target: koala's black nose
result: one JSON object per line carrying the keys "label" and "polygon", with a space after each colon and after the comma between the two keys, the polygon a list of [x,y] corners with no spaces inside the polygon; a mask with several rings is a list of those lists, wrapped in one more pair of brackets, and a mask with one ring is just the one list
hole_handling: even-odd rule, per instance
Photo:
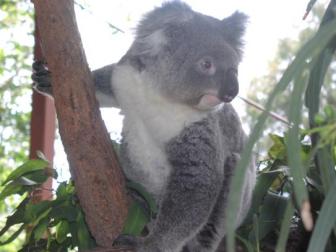
{"label": "koala's black nose", "polygon": [[230,102],[235,98],[239,91],[239,85],[237,75],[237,70],[235,69],[230,69],[225,72],[224,79],[219,91],[219,97],[222,101],[226,102]]}

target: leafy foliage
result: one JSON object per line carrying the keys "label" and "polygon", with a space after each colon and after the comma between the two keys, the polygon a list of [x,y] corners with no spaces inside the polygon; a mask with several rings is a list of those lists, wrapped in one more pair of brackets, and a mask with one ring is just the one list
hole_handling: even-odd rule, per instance
{"label": "leafy foliage", "polygon": [[[0,2],[0,106],[0,182],[20,163],[24,162],[28,154],[29,147],[30,103],[31,88],[30,87],[30,72],[32,57],[32,52],[33,38],[32,33],[33,29],[32,6],[29,1],[12,0],[12,1],[5,0]],[[4,220],[3,216],[10,212],[20,199],[16,196],[12,196],[0,201],[0,225],[4,224]],[[16,239],[11,244],[1,247],[2,251],[13,252],[17,251],[16,246],[22,242],[22,235]],[[22,104],[28,104],[24,107]],[[2,189],[0,184],[0,191]]]}
{"label": "leafy foliage", "polygon": [[[335,224],[335,219],[331,215],[331,209],[335,209],[335,168],[336,162],[335,147],[335,111],[332,106],[326,106],[323,113],[319,113],[319,108],[327,103],[323,98],[321,88],[326,80],[327,71],[331,65],[333,54],[336,48],[336,22],[334,10],[336,1],[331,1],[324,15],[320,29],[299,51],[293,61],[284,72],[278,83],[268,97],[265,107],[266,111],[259,116],[233,178],[229,198],[227,218],[227,243],[228,251],[234,251],[234,237],[235,217],[240,198],[240,190],[244,174],[254,145],[261,135],[267,118],[267,112],[272,109],[278,98],[285,99],[288,105],[287,116],[290,122],[290,128],[284,133],[284,137],[272,135],[273,144],[268,153],[268,159],[262,162],[262,170],[259,175],[251,211],[245,223],[237,232],[238,240],[250,251],[308,251],[336,251],[335,233],[331,232]],[[304,116],[303,109],[304,103],[309,110],[309,129],[302,129],[302,123]],[[313,223],[317,224],[312,234]],[[283,95],[284,91],[290,95]]]}
{"label": "leafy foliage", "polygon": [[[36,189],[41,190],[40,186],[51,176],[57,178],[56,170],[48,168],[48,161],[41,159],[28,161],[11,172],[3,183],[3,189],[0,193],[0,201],[14,194],[24,195],[23,200],[14,208],[14,212],[8,217],[4,226],[0,231],[0,246],[10,243],[14,240],[22,233],[26,231],[26,241],[23,246],[19,251],[23,252],[26,251],[66,251],[77,248],[81,250],[93,248],[96,244],[92,236],[91,236],[82,211],[75,193],[75,188],[73,182],[63,182],[58,186],[54,199],[49,201],[33,202],[32,197]],[[123,230],[123,234],[136,235],[142,234],[145,226],[149,221],[157,212],[157,207],[151,195],[139,184],[132,182],[128,182],[127,187],[138,200],[135,200],[130,207],[128,216]]]}
{"label": "leafy foliage", "polygon": [[[260,251],[303,251],[307,251],[308,241],[311,234],[305,231],[301,217],[300,205],[295,197],[294,182],[290,171],[288,159],[288,138],[277,135],[270,135],[273,144],[268,151],[268,158],[260,162],[261,169],[254,192],[253,200],[250,212],[242,225],[237,232],[239,239],[245,241],[245,247],[255,248],[259,247]],[[304,174],[303,181],[309,195],[312,215],[315,221],[320,214],[322,217],[322,204],[330,203],[329,209],[334,209],[335,205],[333,201],[327,200],[323,203],[326,196],[318,169],[314,162],[314,154],[320,149],[327,145],[333,146],[330,152],[333,156],[335,166],[336,155],[335,151],[336,145],[336,134],[334,130],[332,134],[325,134],[326,130],[335,129],[336,125],[336,111],[328,106],[323,112],[316,117],[320,126],[310,130],[302,130],[300,133],[300,153],[297,153],[304,165]],[[320,132],[322,137],[319,146],[314,148],[311,143],[307,140],[312,132]],[[336,242],[330,242],[327,246],[328,251],[332,251],[336,249]],[[330,223],[331,218],[323,215],[323,221],[329,220]],[[319,232],[320,235],[326,232],[325,225],[323,232]],[[334,195],[334,190],[328,195]],[[328,235],[323,238],[329,238]],[[301,239],[297,239],[300,235]]]}
{"label": "leafy foliage", "polygon": [[[310,40],[318,28],[325,10],[325,6],[322,4],[316,4],[305,22],[307,27],[300,32],[297,37],[284,38],[279,41],[278,48],[275,57],[268,63],[268,71],[262,76],[253,79],[249,88],[247,95],[248,99],[255,101],[259,104],[265,104],[270,93],[278,82],[295,55],[302,46]],[[327,104],[336,106],[336,86],[335,82],[336,72],[336,64],[334,61],[327,69],[327,71],[324,77],[324,83],[321,92],[321,106],[326,106]],[[270,118],[265,125],[262,138],[256,143],[255,149],[261,157],[272,143],[267,134],[274,132],[280,133],[286,131],[288,126],[279,121]],[[277,97],[273,106],[272,111],[284,118],[286,118],[287,113],[291,108],[288,101],[288,97],[290,96],[293,87],[291,85],[285,90],[284,90],[282,95]],[[259,115],[259,111],[252,107],[247,107],[247,113],[244,117],[243,121],[250,125],[254,125]],[[303,108],[303,113],[302,124],[306,127],[308,127],[308,112]]]}
{"label": "leafy foliage", "polygon": [[55,199],[48,201],[34,202],[30,199],[35,190],[41,186],[51,174],[55,178],[58,176],[55,170],[47,168],[48,162],[44,160],[39,159],[37,160],[30,160],[25,163],[13,171],[4,182],[4,188],[0,194],[0,198],[2,199],[14,194],[25,194],[24,198],[18,205],[13,213],[8,217],[5,225],[0,231],[0,238],[3,238],[10,228],[16,228],[6,240],[0,241],[0,245],[4,245],[11,242],[21,233],[26,229],[26,241],[20,251],[66,251],[73,248],[86,249],[94,247],[95,243],[89,232],[88,228],[85,222],[83,213],[76,197],[73,182],[68,183],[64,182],[59,185],[56,192]]}

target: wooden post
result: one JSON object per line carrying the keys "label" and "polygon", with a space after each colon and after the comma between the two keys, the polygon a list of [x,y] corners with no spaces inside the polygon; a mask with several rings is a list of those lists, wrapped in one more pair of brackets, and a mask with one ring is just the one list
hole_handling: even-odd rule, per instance
{"label": "wooden post", "polygon": [[[30,136],[30,159],[34,159],[37,158],[37,151],[41,151],[52,164],[54,155],[54,146],[55,130],[56,116],[53,101],[49,98],[40,94],[33,90],[32,101],[32,106]],[[42,186],[40,190],[34,191],[33,198],[33,202],[38,202],[43,200],[47,200],[52,198],[52,178],[49,178]],[[39,42],[39,33],[37,28],[35,25],[35,31],[34,35],[35,39],[34,52],[34,60],[43,60],[43,56]]]}

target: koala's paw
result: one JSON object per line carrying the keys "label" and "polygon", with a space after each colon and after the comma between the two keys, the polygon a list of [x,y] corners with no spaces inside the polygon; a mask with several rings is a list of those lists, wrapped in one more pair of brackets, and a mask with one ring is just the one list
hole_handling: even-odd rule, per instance
{"label": "koala's paw", "polygon": [[161,252],[165,251],[161,249],[152,242],[145,238],[132,236],[133,235],[119,235],[115,241],[114,240],[113,246],[121,247],[130,248],[134,249],[134,251],[139,252]]}
{"label": "koala's paw", "polygon": [[33,70],[32,78],[33,82],[33,87],[36,91],[45,95],[53,96],[52,95],[51,75],[51,73],[46,66],[45,62],[39,61],[35,61],[32,66]]}
{"label": "koala's paw", "polygon": [[130,235],[126,235],[122,234],[123,235],[119,235],[115,240],[114,239],[113,246],[124,247],[136,247],[136,246],[138,242],[138,238],[134,236]]}
{"label": "koala's paw", "polygon": [[238,153],[233,152],[230,156],[228,156],[225,162],[225,168],[226,166],[225,172],[226,176],[232,176],[234,170],[238,163],[240,159],[240,154]]}

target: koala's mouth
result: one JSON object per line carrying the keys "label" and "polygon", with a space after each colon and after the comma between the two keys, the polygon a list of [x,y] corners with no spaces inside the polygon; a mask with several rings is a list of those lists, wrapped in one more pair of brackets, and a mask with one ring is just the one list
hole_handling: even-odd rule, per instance
{"label": "koala's mouth", "polygon": [[224,95],[224,96],[220,98],[217,94],[207,93],[206,93],[199,98],[199,101],[196,107],[202,110],[206,110],[211,109],[224,102],[227,103],[231,102],[232,101],[234,97],[228,95]]}
{"label": "koala's mouth", "polygon": [[196,106],[198,109],[203,110],[208,110],[212,109],[224,101],[220,100],[218,96],[214,94],[207,93],[199,97],[198,102]]}

